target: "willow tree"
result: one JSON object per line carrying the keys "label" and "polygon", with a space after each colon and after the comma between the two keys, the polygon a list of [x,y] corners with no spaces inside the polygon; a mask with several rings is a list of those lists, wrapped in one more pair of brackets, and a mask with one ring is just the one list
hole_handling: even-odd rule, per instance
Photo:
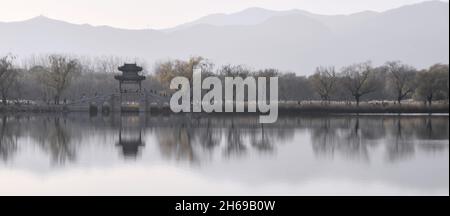
{"label": "willow tree", "polygon": [[193,71],[194,67],[202,67],[202,73],[207,73],[211,71],[214,65],[206,59],[202,57],[190,57],[187,61],[181,60],[169,60],[164,62],[160,62],[156,64],[155,71],[155,75],[157,79],[161,84],[167,88],[174,77],[180,76],[188,78],[192,82],[193,75]]}
{"label": "willow tree", "polygon": [[15,67],[14,69],[13,63],[14,57],[10,55],[6,55],[6,56],[0,58],[0,92],[2,99],[2,103],[7,106],[7,100],[11,91],[12,87],[16,85],[19,73],[19,69],[18,71]]}
{"label": "willow tree", "polygon": [[60,103],[60,99],[65,90],[69,87],[73,80],[81,71],[81,65],[77,59],[61,55],[52,55],[48,57],[48,61],[46,66],[42,67],[39,78],[43,85],[52,90],[55,105]]}

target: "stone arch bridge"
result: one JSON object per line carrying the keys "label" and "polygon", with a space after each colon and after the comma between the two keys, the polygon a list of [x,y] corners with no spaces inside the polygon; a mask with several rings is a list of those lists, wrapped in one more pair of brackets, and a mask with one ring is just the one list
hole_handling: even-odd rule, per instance
{"label": "stone arch bridge", "polygon": [[107,112],[121,112],[125,111],[138,112],[146,112],[151,110],[151,108],[165,108],[169,106],[170,97],[162,95],[157,94],[152,92],[143,92],[138,95],[138,100],[131,104],[124,104],[122,98],[123,96],[120,94],[116,94],[98,95],[93,97],[87,98],[83,98],[77,101],[74,101],[66,104],[66,108],[70,111],[84,111]]}

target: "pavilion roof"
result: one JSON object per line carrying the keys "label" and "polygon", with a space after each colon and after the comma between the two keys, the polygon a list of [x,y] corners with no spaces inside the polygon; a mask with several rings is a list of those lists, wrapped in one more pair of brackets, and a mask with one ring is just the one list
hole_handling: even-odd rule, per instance
{"label": "pavilion roof", "polygon": [[117,69],[120,71],[122,71],[122,75],[119,75],[115,76],[115,79],[121,81],[140,81],[145,80],[145,76],[139,75],[138,73],[143,70],[143,68],[138,66],[135,64],[125,64]]}
{"label": "pavilion roof", "polygon": [[136,65],[138,64],[129,64],[125,63],[124,65],[119,67],[118,70],[124,72],[139,72],[143,70],[143,68],[138,66]]}

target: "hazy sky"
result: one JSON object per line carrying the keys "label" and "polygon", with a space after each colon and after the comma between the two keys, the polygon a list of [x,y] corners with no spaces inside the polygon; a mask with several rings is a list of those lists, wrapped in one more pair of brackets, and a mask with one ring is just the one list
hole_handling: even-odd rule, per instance
{"label": "hazy sky", "polygon": [[22,20],[41,15],[78,24],[87,23],[95,25],[107,25],[124,28],[153,28],[157,29],[170,27],[187,22],[212,13],[230,13],[239,11],[249,7],[261,7],[274,10],[301,9],[320,14],[347,14],[367,10],[382,11],[408,4],[422,2],[425,0],[0,0],[0,21],[15,21]]}

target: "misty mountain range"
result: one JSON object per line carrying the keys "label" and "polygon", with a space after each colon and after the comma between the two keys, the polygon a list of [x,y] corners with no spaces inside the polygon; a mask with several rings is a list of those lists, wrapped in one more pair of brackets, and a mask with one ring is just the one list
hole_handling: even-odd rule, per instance
{"label": "misty mountain range", "polygon": [[208,58],[218,65],[227,63],[248,65],[256,69],[270,67],[303,75],[311,74],[318,65],[334,65],[338,67],[371,59],[376,64],[382,64],[389,60],[400,60],[419,68],[424,68],[436,63],[449,63],[449,4],[444,2],[432,1],[402,7],[383,12],[367,11],[349,15],[319,15],[300,10],[274,11],[257,8],[252,8],[233,14],[214,14],[170,29],[158,30],[133,30],[119,29],[105,26],[77,25],[40,16],[29,20],[17,22],[0,22],[0,55],[9,52],[19,56],[44,53],[67,53],[92,56],[105,55],[113,55],[144,58],[148,63],[164,60],[200,55]]}

